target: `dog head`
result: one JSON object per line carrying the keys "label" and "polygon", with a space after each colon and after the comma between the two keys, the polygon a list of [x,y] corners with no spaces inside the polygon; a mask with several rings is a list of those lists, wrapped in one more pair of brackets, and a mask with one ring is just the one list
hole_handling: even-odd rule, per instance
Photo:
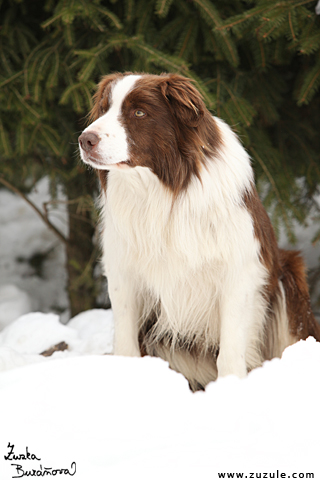
{"label": "dog head", "polygon": [[200,171],[207,158],[213,155],[219,143],[219,132],[214,120],[206,108],[201,96],[190,80],[182,76],[174,74],[152,75],[151,74],[113,74],[103,78],[94,97],[94,105],[90,115],[91,123],[79,137],[80,153],[84,162],[99,170],[116,170],[129,171],[138,166],[148,168],[158,177],[161,182],[175,192],[185,189],[193,175],[200,176]]}

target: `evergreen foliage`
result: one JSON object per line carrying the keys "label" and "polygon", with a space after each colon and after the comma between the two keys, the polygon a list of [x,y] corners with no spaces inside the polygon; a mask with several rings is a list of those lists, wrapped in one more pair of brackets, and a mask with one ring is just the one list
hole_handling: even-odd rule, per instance
{"label": "evergreen foliage", "polygon": [[93,291],[92,272],[95,259],[91,253],[94,207],[91,199],[97,187],[94,175],[88,173],[77,159],[77,137],[85,125],[95,85],[101,76],[116,71],[177,72],[193,78],[211,111],[224,119],[239,135],[252,157],[260,192],[276,227],[283,223],[292,241],[292,219],[302,222],[312,206],[319,211],[313,197],[319,191],[320,169],[319,155],[320,149],[320,18],[314,12],[316,2],[303,0],[235,0],[228,2],[221,0],[46,0],[1,0],[0,8],[0,177],[25,194],[44,174],[50,178],[53,198],[58,184],[63,186],[69,200],[71,228],[83,236],[87,252],[83,259],[69,247],[70,284],[68,289],[79,295],[79,285],[83,287],[82,297],[91,298],[83,309],[92,306]]}

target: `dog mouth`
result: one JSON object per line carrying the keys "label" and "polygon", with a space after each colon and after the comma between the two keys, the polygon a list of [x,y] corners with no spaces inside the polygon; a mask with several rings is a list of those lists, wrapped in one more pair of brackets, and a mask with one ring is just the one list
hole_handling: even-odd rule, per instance
{"label": "dog mouth", "polygon": [[131,164],[129,160],[125,160],[127,161],[123,161],[116,164],[114,165],[126,165],[131,166]]}
{"label": "dog mouth", "polygon": [[128,160],[123,161],[109,164],[100,160],[100,158],[96,158],[95,156],[90,155],[85,158],[86,163],[90,164],[93,168],[107,170],[114,167],[130,167],[132,163]]}

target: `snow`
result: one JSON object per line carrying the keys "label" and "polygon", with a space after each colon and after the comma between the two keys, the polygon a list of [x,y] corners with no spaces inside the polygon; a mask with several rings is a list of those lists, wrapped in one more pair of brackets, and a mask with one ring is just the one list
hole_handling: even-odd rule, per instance
{"label": "snow", "polygon": [[[14,287],[20,290],[17,296],[12,290],[8,296],[12,298],[13,304],[9,314],[16,318],[30,311],[29,304],[31,304],[33,311],[38,310],[44,312],[54,311],[59,312],[64,312],[62,316],[64,323],[69,317],[66,289],[65,251],[64,247],[55,235],[29,205],[21,198],[7,190],[0,189],[0,277],[0,329],[8,322],[3,316],[4,307],[2,303],[8,301],[1,294],[1,288]],[[58,200],[63,203],[48,206],[50,220],[64,235],[68,232],[65,198],[59,189]],[[50,200],[48,178],[42,178],[28,197],[42,211],[44,203]],[[30,263],[33,256],[40,253],[45,256],[40,277]],[[14,316],[14,304],[19,296],[23,295],[26,300],[18,307]]]}
{"label": "snow", "polygon": [[[13,322],[0,333],[0,364],[3,370],[0,376],[0,478],[6,480],[18,474],[12,463],[20,465],[22,469],[67,468],[71,471],[71,462],[76,462],[75,478],[80,479],[162,479],[217,478],[217,472],[255,472],[314,473],[316,478],[320,478],[319,450],[319,406],[320,344],[310,338],[286,349],[281,360],[275,359],[252,372],[243,381],[231,376],[208,385],[206,392],[191,393],[183,376],[169,369],[167,363],[157,358],[128,358],[100,354],[111,353],[113,319],[111,310],[93,310],[77,316],[65,327],[56,315],[33,313],[25,315]],[[5,461],[10,441],[16,454],[26,453],[26,448],[41,460]],[[50,357],[42,357],[38,353],[60,341],[70,342],[70,348],[63,352],[56,352]],[[18,355],[20,363],[12,364],[13,355]],[[67,479],[71,475],[59,475]],[[104,340],[99,339],[100,331]]]}
{"label": "snow", "polygon": [[[126,358],[112,355],[113,331],[113,311],[99,309],[81,313],[65,324],[69,317],[68,304],[65,288],[66,281],[64,248],[29,206],[21,199],[7,191],[0,190],[0,446],[0,480],[22,477],[22,473],[34,469],[45,477],[61,468],[72,470],[76,464],[75,480],[110,479],[218,479],[217,473],[258,473],[265,472],[290,476],[296,472],[304,479],[309,471],[320,479],[319,446],[320,417],[319,412],[320,344],[310,338],[286,349],[282,357],[266,363],[241,380],[231,376],[209,384],[205,392],[191,393],[183,376],[169,369],[166,362],[155,358]],[[298,247],[302,249],[310,267],[315,266],[320,254],[320,243],[312,247],[309,242],[317,227],[310,221],[308,230],[297,227]],[[50,219],[65,235],[67,231],[65,207],[63,203],[50,212]],[[32,194],[32,200],[40,207],[49,199],[47,179],[43,179]],[[39,252],[46,255],[40,277],[28,260]],[[4,460],[10,451],[9,442],[17,455],[31,453],[40,460]],[[61,342],[66,342],[69,348],[46,357],[40,354]],[[72,475],[56,473],[57,478],[69,478]],[[63,195],[59,191],[59,199],[63,201]]]}
{"label": "snow", "polygon": [[24,314],[32,311],[32,301],[30,297],[27,293],[20,289],[15,285],[5,285],[0,288],[0,331],[7,325],[17,318]]}
{"label": "snow", "polygon": [[84,353],[106,354],[112,353],[114,329],[113,324],[113,318],[111,310],[95,309],[90,311],[82,312],[69,321],[68,328],[73,329],[77,332],[80,340],[75,343],[71,343],[76,347],[79,352]]}
{"label": "snow", "polygon": [[44,316],[42,313],[33,313],[22,316],[2,331],[0,335],[0,345],[9,346],[20,353],[33,354],[39,353],[64,340],[67,342],[76,338],[76,332],[65,326],[60,324],[58,315],[52,314],[48,314]]}
{"label": "snow", "polygon": [[54,314],[45,314],[37,312],[24,315],[5,327],[0,333],[0,372],[6,370],[31,363],[45,360],[45,357],[38,355],[63,341],[69,346],[68,351],[59,351],[54,353],[54,358],[85,354],[95,354],[99,355],[112,353],[113,335],[113,319],[111,310],[95,309],[77,315],[69,322],[67,326],[62,324],[58,316]]}

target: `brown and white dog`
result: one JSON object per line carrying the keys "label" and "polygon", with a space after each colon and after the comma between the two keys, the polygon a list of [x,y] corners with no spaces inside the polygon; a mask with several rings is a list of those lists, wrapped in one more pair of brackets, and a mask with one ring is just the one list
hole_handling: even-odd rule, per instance
{"label": "brown and white dog", "polygon": [[248,155],[231,129],[222,121],[209,113],[199,93],[188,79],[175,74],[152,75],[146,74],[116,73],[103,78],[98,87],[91,116],[92,121],[79,138],[81,156],[83,161],[98,170],[102,187],[103,225],[103,267],[107,277],[115,322],[115,337],[114,354],[136,356],[147,354],[161,357],[187,378],[193,390],[201,388],[219,376],[234,374],[241,377],[267,359],[280,356],[286,346],[312,335],[320,341],[320,329],[311,311],[304,264],[298,252],[278,249],[272,226],[255,190],[253,172]]}

